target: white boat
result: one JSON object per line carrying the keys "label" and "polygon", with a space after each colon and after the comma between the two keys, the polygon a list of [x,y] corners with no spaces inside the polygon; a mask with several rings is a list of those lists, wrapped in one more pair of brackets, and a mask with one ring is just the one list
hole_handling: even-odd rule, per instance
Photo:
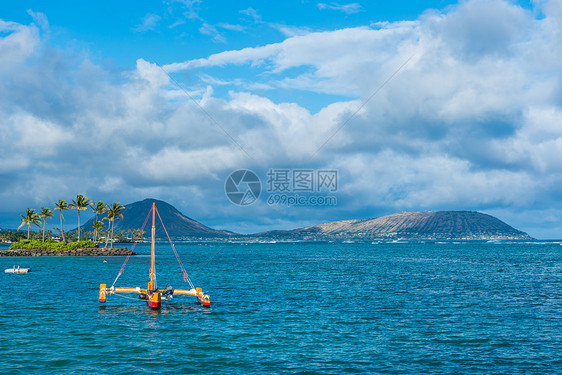
{"label": "white boat", "polygon": [[11,268],[5,269],[5,273],[27,273],[31,271],[31,268],[22,268],[18,265],[19,266],[14,266]]}

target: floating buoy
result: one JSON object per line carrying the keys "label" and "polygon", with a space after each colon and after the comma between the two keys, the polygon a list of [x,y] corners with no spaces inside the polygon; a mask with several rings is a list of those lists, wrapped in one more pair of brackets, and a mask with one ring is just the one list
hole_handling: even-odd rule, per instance
{"label": "floating buoy", "polygon": [[5,269],[5,273],[27,273],[31,271],[31,268],[20,268],[19,264],[16,268],[16,266],[14,266],[11,268]]}
{"label": "floating buoy", "polygon": [[106,300],[106,284],[100,284],[99,295],[99,302],[105,302]]}

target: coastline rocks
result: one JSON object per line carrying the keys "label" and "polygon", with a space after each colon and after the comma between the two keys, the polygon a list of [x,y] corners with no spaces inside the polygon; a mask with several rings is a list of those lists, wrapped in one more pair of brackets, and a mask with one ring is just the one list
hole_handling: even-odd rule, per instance
{"label": "coastline rocks", "polygon": [[0,250],[0,256],[22,256],[26,257],[41,256],[105,256],[103,257],[112,256],[118,256],[137,255],[129,249],[124,247],[122,248],[105,249],[101,248],[81,248],[70,250],[65,249],[63,250],[41,249],[27,249],[5,250]]}

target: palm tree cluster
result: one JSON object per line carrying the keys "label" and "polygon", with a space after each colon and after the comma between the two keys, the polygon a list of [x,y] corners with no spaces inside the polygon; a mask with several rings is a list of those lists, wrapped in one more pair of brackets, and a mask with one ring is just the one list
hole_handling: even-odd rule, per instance
{"label": "palm tree cluster", "polygon": [[[78,226],[77,231],[78,241],[80,241],[81,231],[80,212],[86,210],[91,207],[92,212],[96,215],[93,227],[94,231],[93,236],[93,241],[97,243],[99,239],[99,235],[105,224],[99,220],[99,215],[107,214],[102,220],[108,220],[109,224],[106,239],[106,248],[111,241],[111,248],[113,248],[113,237],[115,220],[119,218],[123,219],[122,211],[126,208],[118,202],[107,204],[101,201],[93,202],[84,195],[80,194],[69,204],[62,199],[55,203],[55,210],[59,210],[61,233],[63,242],[66,242],[63,226],[64,218],[63,211],[73,209],[77,210],[78,218]],[[31,225],[39,227],[42,222],[43,241],[45,241],[45,231],[46,219],[51,219],[53,216],[53,211],[49,208],[42,208],[41,212],[35,212],[35,209],[27,208],[25,214],[20,216],[22,222],[18,229],[25,225],[29,228],[27,238],[29,241]]]}

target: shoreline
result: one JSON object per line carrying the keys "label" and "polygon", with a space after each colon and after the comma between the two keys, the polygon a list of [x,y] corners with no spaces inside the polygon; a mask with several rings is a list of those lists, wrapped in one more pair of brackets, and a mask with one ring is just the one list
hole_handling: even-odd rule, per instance
{"label": "shoreline", "polygon": [[26,257],[49,256],[119,256],[136,255],[136,253],[127,248],[124,247],[120,248],[80,248],[72,250],[65,249],[61,250],[45,249],[24,249],[4,250],[0,250],[0,257]]}

